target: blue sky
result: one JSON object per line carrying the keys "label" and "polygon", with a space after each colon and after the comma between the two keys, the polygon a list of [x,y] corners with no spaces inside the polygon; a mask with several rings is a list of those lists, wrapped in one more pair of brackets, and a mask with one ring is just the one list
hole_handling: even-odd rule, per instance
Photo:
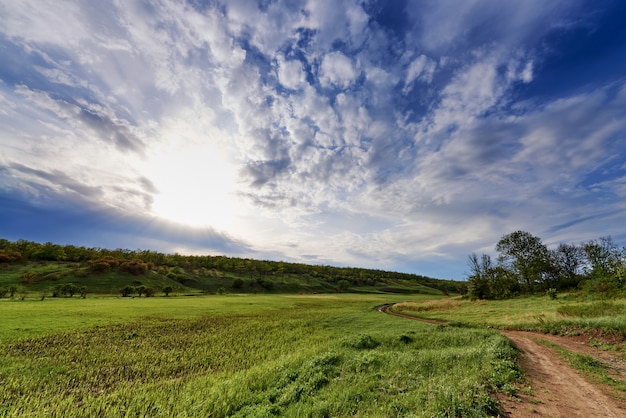
{"label": "blue sky", "polygon": [[110,248],[148,249],[189,254],[211,254],[392,270],[463,280],[468,253],[491,253],[500,236],[521,229],[540,236],[547,245],[580,242],[608,235],[623,246],[626,242],[626,5],[623,1],[466,0],[378,1],[347,0],[271,1],[86,1],[0,0],[0,237]]}

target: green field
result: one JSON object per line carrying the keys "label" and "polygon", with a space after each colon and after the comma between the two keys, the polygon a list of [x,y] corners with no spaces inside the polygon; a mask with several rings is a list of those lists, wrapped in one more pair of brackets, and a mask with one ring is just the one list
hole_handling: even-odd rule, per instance
{"label": "green field", "polygon": [[472,326],[527,330],[566,335],[578,334],[592,331],[615,335],[620,339],[626,339],[626,299],[597,299],[574,293],[564,294],[553,300],[544,295],[539,295],[494,301],[472,301],[458,297],[421,302],[404,302],[393,307],[395,311],[430,319],[435,319]]}
{"label": "green field", "polygon": [[[490,330],[430,325],[378,313],[374,306],[392,301],[389,295],[344,295],[238,295],[136,298],[55,298],[0,301],[0,416],[106,416],[295,417],[485,416],[497,413],[497,406],[490,396],[496,390],[506,390],[517,374],[513,350],[505,338]],[[402,300],[424,301],[429,296],[402,296]]]}

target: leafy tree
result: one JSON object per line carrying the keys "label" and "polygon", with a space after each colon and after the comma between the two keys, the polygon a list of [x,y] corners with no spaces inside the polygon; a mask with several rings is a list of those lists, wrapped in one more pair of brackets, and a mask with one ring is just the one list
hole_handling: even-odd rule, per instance
{"label": "leafy tree", "polygon": [[337,282],[337,287],[339,291],[339,292],[343,292],[347,291],[350,286],[350,282],[348,280],[342,279]]}
{"label": "leafy tree", "polygon": [[624,266],[623,254],[609,235],[605,237],[601,237],[597,240],[592,240],[584,244],[584,251],[589,264],[588,267],[592,278],[606,278],[615,275],[620,268]]}
{"label": "leafy tree", "polygon": [[468,255],[468,262],[471,272],[468,278],[468,295],[472,300],[479,299],[504,299],[519,293],[520,290],[518,282],[510,270],[498,265],[494,265],[490,256],[484,253],[480,257],[474,253]]}
{"label": "leafy tree", "polygon": [[516,274],[520,282],[525,286],[527,291],[533,291],[537,283],[541,283],[550,271],[550,262],[549,253],[547,247],[542,243],[540,238],[524,231],[517,231],[502,237],[496,246],[496,250],[500,253],[499,260],[504,267],[508,268]]}
{"label": "leafy tree", "polygon": [[173,292],[173,287],[169,285],[164,287],[163,288],[162,290],[165,295],[165,296],[169,296],[170,293]]}
{"label": "leafy tree", "polygon": [[126,286],[120,290],[120,292],[122,295],[122,297],[127,297],[135,293],[136,291],[135,287],[128,285]]}
{"label": "leafy tree", "polygon": [[562,289],[576,287],[583,278],[583,270],[585,263],[585,253],[582,246],[573,244],[560,243],[556,249],[550,250],[550,260],[552,268],[549,280],[549,286],[553,286]]}
{"label": "leafy tree", "polygon": [[140,285],[135,288],[135,292],[136,291],[138,296],[141,297],[142,294],[146,293],[147,287],[144,285]]}
{"label": "leafy tree", "polygon": [[468,256],[468,265],[470,268],[470,274],[468,278],[468,294],[471,300],[480,299],[491,299],[492,295],[491,294],[489,280],[490,271],[493,267],[491,258],[488,254],[483,254],[479,257],[476,253],[473,253]]}

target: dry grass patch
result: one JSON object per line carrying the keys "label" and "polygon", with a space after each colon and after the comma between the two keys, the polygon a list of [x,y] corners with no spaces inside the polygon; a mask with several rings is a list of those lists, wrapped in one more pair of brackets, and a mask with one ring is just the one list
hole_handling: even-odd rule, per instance
{"label": "dry grass patch", "polygon": [[403,311],[422,312],[445,311],[457,308],[461,305],[460,301],[453,299],[444,299],[442,300],[432,300],[420,302],[404,302],[394,305],[398,310]]}

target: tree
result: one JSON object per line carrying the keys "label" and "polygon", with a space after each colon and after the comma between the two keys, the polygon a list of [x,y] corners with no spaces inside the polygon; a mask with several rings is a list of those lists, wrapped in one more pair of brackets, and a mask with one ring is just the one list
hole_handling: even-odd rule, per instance
{"label": "tree", "polygon": [[127,297],[134,293],[135,293],[136,290],[134,286],[126,285],[128,286],[126,286],[120,290],[120,292],[122,295],[122,297]]}
{"label": "tree", "polygon": [[510,234],[503,236],[497,244],[496,249],[500,254],[498,258],[500,263],[514,272],[517,276],[519,281],[525,286],[527,291],[532,292],[537,283],[541,283],[548,274],[550,270],[549,253],[547,247],[542,243],[540,238],[524,231],[517,231]]}
{"label": "tree", "polygon": [[163,288],[162,290],[165,295],[165,296],[169,296],[169,294],[173,291],[173,287],[169,285],[164,287]]}
{"label": "tree", "polygon": [[470,268],[470,274],[468,277],[468,292],[470,299],[474,300],[477,299],[491,299],[491,294],[489,286],[489,270],[493,268],[491,257],[485,253],[480,257],[475,253],[473,253],[468,256],[468,264]]}
{"label": "tree", "polygon": [[607,278],[615,275],[618,270],[624,265],[623,254],[609,235],[605,237],[601,237],[597,240],[592,240],[584,244],[584,251],[589,265],[588,266],[592,278]]}
{"label": "tree", "polygon": [[482,254],[480,257],[473,253],[468,256],[468,264],[472,273],[468,277],[468,293],[471,299],[503,299],[508,298],[520,292],[518,281],[513,276],[512,272],[502,266],[493,264],[491,257],[487,254]]}
{"label": "tree", "polygon": [[550,261],[552,267],[550,281],[550,286],[562,289],[576,287],[582,279],[583,268],[585,263],[585,253],[582,246],[573,244],[560,243],[556,249],[550,250]]}

